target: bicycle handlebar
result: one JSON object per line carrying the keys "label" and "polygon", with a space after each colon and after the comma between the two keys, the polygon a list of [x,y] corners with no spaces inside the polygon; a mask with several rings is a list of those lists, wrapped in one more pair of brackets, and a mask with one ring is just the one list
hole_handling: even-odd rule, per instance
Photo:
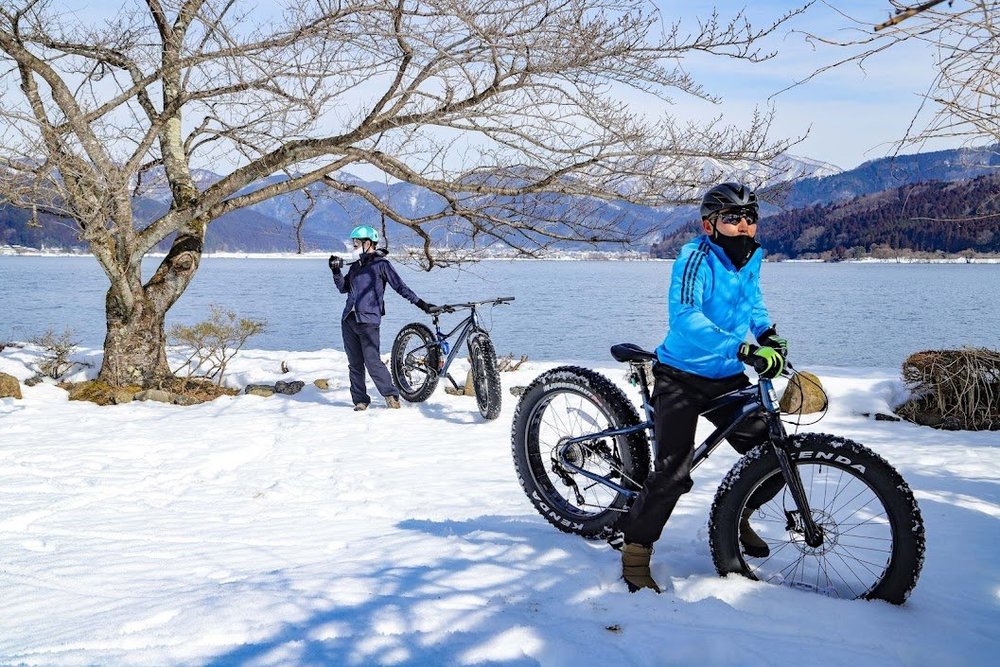
{"label": "bicycle handlebar", "polygon": [[460,309],[472,308],[476,306],[487,304],[498,305],[508,303],[514,301],[516,297],[499,297],[494,299],[472,302],[449,304],[438,306],[438,313],[450,313]]}

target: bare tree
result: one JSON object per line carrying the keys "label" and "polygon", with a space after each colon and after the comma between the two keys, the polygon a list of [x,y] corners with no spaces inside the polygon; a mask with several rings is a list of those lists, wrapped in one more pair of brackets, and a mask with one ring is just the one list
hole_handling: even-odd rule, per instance
{"label": "bare tree", "polygon": [[919,42],[934,48],[936,76],[925,94],[905,135],[898,142],[898,147],[914,146],[931,139],[957,138],[971,144],[1000,143],[1000,5],[994,0],[936,0],[911,5],[889,0],[886,9],[893,13],[888,20],[875,26],[860,19],[842,14],[849,25],[845,37],[834,38],[809,34],[808,39],[845,49],[851,54],[815,72],[810,78],[836,67],[852,63],[862,67],[874,56],[904,43]]}
{"label": "bare tree", "polygon": [[297,254],[302,254],[304,250],[303,230],[307,219],[312,213],[316,207],[318,195],[310,188],[306,187],[300,191],[303,201],[296,197],[292,197],[291,204],[293,209],[298,217],[297,218],[294,225]]}
{"label": "bare tree", "polygon": [[[0,103],[0,178],[9,201],[70,218],[108,276],[105,352],[100,377],[111,384],[149,383],[167,373],[163,319],[198,270],[207,226],[221,215],[319,182],[363,200],[422,240],[425,266],[435,265],[430,231],[442,224],[474,244],[500,243],[531,253],[556,240],[619,241],[634,235],[583,208],[572,221],[553,215],[552,194],[594,203],[622,200],[657,205],[683,200],[715,174],[706,172],[703,159],[767,161],[789,143],[767,139],[770,115],[761,113],[742,131],[716,120],[684,125],[668,117],[648,119],[628,108],[621,91],[667,99],[675,93],[713,99],[680,65],[692,51],[754,61],[770,57],[758,44],[788,17],[757,30],[740,14],[728,22],[714,13],[691,31],[665,22],[653,6],[640,0],[317,0],[289,3],[278,19],[264,20],[242,0],[147,0],[128,4],[106,22],[85,22],[48,0],[0,0],[0,85],[6,88]],[[440,197],[441,210],[419,218],[410,217],[344,175],[344,169],[359,164],[423,187]],[[133,195],[164,184],[172,195],[168,211],[147,224],[134,222]],[[175,233],[169,251],[147,283],[141,281],[140,264],[147,252]],[[196,183],[194,167],[231,163],[233,169],[215,183]]]}

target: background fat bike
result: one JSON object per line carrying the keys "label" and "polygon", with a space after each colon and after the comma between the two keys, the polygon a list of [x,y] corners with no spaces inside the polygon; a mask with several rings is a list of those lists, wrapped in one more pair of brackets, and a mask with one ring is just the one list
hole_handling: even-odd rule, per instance
{"label": "background fat bike", "polygon": [[[434,391],[440,378],[446,377],[457,389],[457,384],[447,371],[460,352],[463,341],[467,343],[477,404],[481,415],[488,420],[496,419],[501,410],[501,387],[495,349],[487,332],[480,327],[477,309],[484,305],[498,305],[513,302],[515,297],[501,297],[489,300],[440,306],[432,315],[434,331],[419,322],[407,324],[401,329],[393,344],[391,356],[391,371],[394,382],[406,400],[412,402],[424,402]],[[456,327],[446,334],[442,333],[439,324],[440,314],[469,309],[469,314]]]}
{"label": "background fat bike", "polygon": [[[719,427],[693,451],[693,468],[702,463],[734,427],[749,418],[764,418],[769,426],[770,439],[743,456],[723,479],[716,494],[709,524],[710,549],[719,575],[735,573],[754,579],[846,599],[881,599],[898,605],[904,602],[917,582],[924,556],[924,528],[919,508],[908,485],[894,468],[873,451],[856,442],[823,433],[786,434],[771,381],[762,377],[758,383],[717,398],[704,414],[722,406],[740,405],[733,422]],[[512,435],[512,452],[520,483],[539,514],[561,530],[596,539],[608,537],[616,519],[629,508],[647,476],[656,447],[648,365],[656,356],[629,343],[610,348],[616,361],[629,363],[629,381],[641,389],[644,422],[620,388],[602,375],[586,368],[560,367],[541,374],[524,392],[515,413]],[[753,558],[741,549],[738,526],[745,511],[755,532],[768,544],[768,555]]]}

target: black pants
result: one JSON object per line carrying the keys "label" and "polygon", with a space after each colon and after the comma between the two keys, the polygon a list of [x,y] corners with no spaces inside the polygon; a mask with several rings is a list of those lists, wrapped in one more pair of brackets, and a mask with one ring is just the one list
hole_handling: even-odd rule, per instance
{"label": "black pants", "polygon": [[355,313],[352,312],[342,319],[342,331],[345,350],[348,358],[350,385],[350,390],[353,403],[369,404],[371,399],[367,392],[365,373],[366,367],[381,396],[399,396],[399,392],[393,383],[390,372],[382,361],[380,355],[380,324],[367,324],[358,322]]}
{"label": "black pants", "polygon": [[[679,498],[692,488],[691,469],[695,434],[698,418],[712,400],[724,394],[749,385],[749,380],[744,374],[718,379],[704,378],[658,363],[654,367],[654,429],[657,440],[658,450],[653,469],[627,515],[618,522],[627,542],[650,546],[657,541]],[[767,423],[761,418],[750,418],[727,436],[728,441],[739,453],[746,453],[768,438]],[[751,506],[757,508],[775,495],[784,483],[780,475],[773,484],[761,488],[751,499]],[[738,404],[717,410],[705,416],[717,426],[729,423],[739,408]]]}

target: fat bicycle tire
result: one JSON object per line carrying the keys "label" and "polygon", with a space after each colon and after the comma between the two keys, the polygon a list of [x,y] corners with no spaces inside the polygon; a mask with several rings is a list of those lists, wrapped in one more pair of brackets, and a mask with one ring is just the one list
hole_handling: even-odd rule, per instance
{"label": "fat bicycle tire", "polygon": [[[607,537],[612,526],[630,505],[629,497],[562,466],[555,460],[560,440],[612,428],[621,428],[641,424],[636,411],[619,387],[599,373],[583,368],[566,366],[553,369],[542,374],[527,387],[516,409],[512,430],[512,454],[520,484],[536,510],[550,523],[560,530],[590,538]],[[586,446],[578,446],[574,453],[579,466],[601,475],[630,490],[639,490],[649,473],[650,453],[645,431],[639,430],[632,433],[599,440]],[[573,491],[574,483],[578,493],[587,492],[585,502],[581,503]],[[592,409],[593,416],[582,417],[583,409]]]}
{"label": "fat bicycle tire", "polygon": [[439,351],[434,335],[428,327],[422,323],[414,322],[404,326],[397,335],[393,343],[390,363],[393,382],[399,390],[402,397],[410,402],[423,402],[433,393],[438,383]]}
{"label": "fat bicycle tire", "polygon": [[468,345],[474,390],[479,410],[485,420],[494,420],[500,415],[502,401],[501,384],[494,345],[488,335],[483,332],[476,332],[468,339]]}
{"label": "fat bicycle tire", "polygon": [[813,518],[823,531],[824,544],[812,549],[805,542],[791,495],[782,479],[779,492],[750,514],[751,527],[768,544],[770,554],[756,559],[742,552],[739,537],[739,523],[753,493],[769,481],[774,489],[775,475],[782,476],[773,446],[765,443],[746,454],[723,479],[712,508],[709,532],[713,562],[720,575],[735,573],[749,578],[848,599],[878,599],[901,605],[915,586],[922,567],[925,544],[924,527],[918,505],[908,485],[891,465],[871,450],[855,442],[827,434],[809,433],[790,436],[787,447],[807,495]]}

